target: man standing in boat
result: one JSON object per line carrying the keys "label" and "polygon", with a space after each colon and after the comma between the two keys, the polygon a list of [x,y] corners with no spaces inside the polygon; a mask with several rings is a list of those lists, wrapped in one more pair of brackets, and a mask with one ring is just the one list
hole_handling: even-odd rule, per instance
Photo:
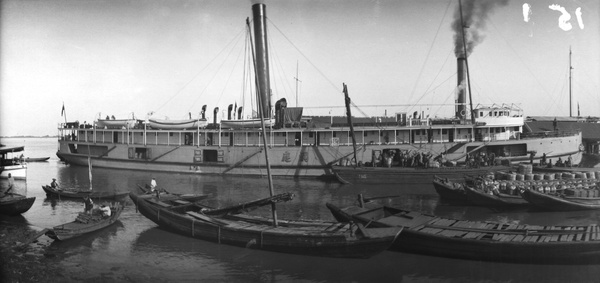
{"label": "man standing in boat", "polygon": [[93,210],[93,205],[94,205],[92,200],[89,196],[85,196],[87,197],[84,197],[84,213],[89,214],[91,214],[92,208]]}
{"label": "man standing in boat", "polygon": [[157,183],[155,179],[156,178],[152,178],[150,185],[150,191],[153,192],[156,190]]}
{"label": "man standing in boat", "polygon": [[14,178],[13,178],[11,173],[8,173],[8,188],[5,192],[4,194],[6,195],[10,193],[11,195],[14,185]]}

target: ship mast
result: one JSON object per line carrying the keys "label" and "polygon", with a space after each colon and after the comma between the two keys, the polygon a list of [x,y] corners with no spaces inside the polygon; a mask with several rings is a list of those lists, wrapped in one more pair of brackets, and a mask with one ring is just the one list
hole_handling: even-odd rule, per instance
{"label": "ship mast", "polygon": [[569,47],[569,114],[571,118],[572,116],[572,72],[571,57],[572,56],[571,47]]}

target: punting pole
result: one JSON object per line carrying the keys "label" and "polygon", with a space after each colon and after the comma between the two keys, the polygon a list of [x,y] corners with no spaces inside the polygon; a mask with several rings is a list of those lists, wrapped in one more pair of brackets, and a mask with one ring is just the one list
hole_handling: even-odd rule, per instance
{"label": "punting pole", "polygon": [[[266,164],[268,179],[268,183],[271,197],[274,196],[274,191],[271,173],[270,168],[270,164],[268,154],[268,147],[267,143],[265,126],[264,119],[267,117],[259,116],[259,118],[261,121],[261,127],[263,143],[265,154]],[[278,226],[276,207],[276,203],[271,203],[273,222],[274,227]],[[252,42],[252,36],[250,30],[250,25],[248,17],[247,19],[247,25],[250,37],[251,47],[251,52],[254,59],[254,52]],[[262,108],[263,104],[258,102],[260,112],[264,113]],[[255,72],[257,68],[255,60],[253,59]],[[257,92],[259,92],[258,96],[260,97],[260,91],[261,91],[259,87],[257,87]],[[258,84],[258,76],[256,79]],[[262,5],[260,4],[254,4],[257,5]]]}
{"label": "punting pole", "polygon": [[349,97],[347,89],[347,85],[343,82],[343,92],[345,96],[345,104],[347,113],[347,119],[352,137],[353,148],[354,156],[354,164],[356,165],[358,164],[356,156],[356,141],[352,122],[351,115],[350,103],[351,101]]}

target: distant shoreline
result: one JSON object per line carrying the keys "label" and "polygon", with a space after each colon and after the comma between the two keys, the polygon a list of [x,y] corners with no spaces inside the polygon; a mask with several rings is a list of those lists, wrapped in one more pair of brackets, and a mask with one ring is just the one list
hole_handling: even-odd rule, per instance
{"label": "distant shoreline", "polygon": [[0,138],[58,138],[58,136],[57,135],[49,136],[51,135],[48,135],[44,136],[0,136]]}

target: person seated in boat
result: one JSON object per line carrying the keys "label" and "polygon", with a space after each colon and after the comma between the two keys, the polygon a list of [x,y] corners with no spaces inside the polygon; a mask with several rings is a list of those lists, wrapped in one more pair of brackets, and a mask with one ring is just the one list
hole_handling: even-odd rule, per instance
{"label": "person seated in boat", "polygon": [[103,204],[104,205],[101,205],[100,209],[102,213],[102,215],[105,219],[106,218],[111,216],[111,211],[110,207],[107,206]]}
{"label": "person seated in boat", "polygon": [[84,213],[89,214],[91,214],[94,204],[92,200],[89,196],[85,196],[87,197],[84,197]]}
{"label": "person seated in boat", "polygon": [[107,114],[106,119],[107,120],[111,119],[110,118]]}
{"label": "person seated in boat", "polygon": [[52,178],[52,180],[51,185],[50,183],[51,188],[55,189],[60,190],[60,187],[56,180],[56,178]]}
{"label": "person seated in boat", "polygon": [[540,163],[540,165],[545,165],[547,164],[546,157],[546,153],[543,153]]}
{"label": "person seated in boat", "polygon": [[564,165],[562,160],[561,157],[559,157],[555,165],[557,167],[563,167],[563,165]]}
{"label": "person seated in boat", "polygon": [[566,163],[566,167],[571,167],[572,165],[572,160],[571,155],[569,155]]}

